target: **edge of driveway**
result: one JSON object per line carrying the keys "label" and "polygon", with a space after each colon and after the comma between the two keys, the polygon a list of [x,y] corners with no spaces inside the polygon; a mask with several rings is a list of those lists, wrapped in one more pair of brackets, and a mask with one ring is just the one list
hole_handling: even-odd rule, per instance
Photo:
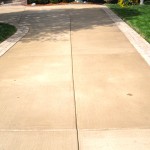
{"label": "edge of driveway", "polygon": [[119,17],[112,11],[106,6],[101,6],[102,8],[115,23],[117,26],[124,34],[130,42],[135,48],[141,56],[142,56],[149,66],[150,66],[150,44],[142,37],[134,30]]}
{"label": "edge of driveway", "polygon": [[[124,34],[128,39],[130,42],[135,48],[141,56],[142,56],[149,66],[150,66],[150,44],[142,37],[128,25],[119,17],[112,11],[106,6],[102,5],[104,6],[101,5],[101,7],[108,15],[114,22],[117,26]],[[4,54],[14,45],[24,36],[28,33],[29,29],[28,27],[20,24],[21,25],[16,26],[17,30],[17,32],[13,35],[0,44],[0,56],[2,56]]]}
{"label": "edge of driveway", "polygon": [[28,27],[21,24],[17,26],[15,24],[11,24],[14,25],[17,29],[16,33],[11,36],[7,39],[1,43],[0,44],[0,56],[4,55],[11,47],[15,45],[18,41],[22,39],[22,37],[26,35],[28,33],[29,29]]}

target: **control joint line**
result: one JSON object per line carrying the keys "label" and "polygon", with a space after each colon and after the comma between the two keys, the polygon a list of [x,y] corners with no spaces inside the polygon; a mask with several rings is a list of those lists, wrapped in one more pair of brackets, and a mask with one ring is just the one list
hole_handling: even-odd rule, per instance
{"label": "control joint line", "polygon": [[69,13],[70,27],[70,41],[71,55],[71,63],[72,67],[71,65],[72,69],[72,76],[73,90],[74,101],[75,115],[75,122],[77,137],[77,146],[78,150],[79,150],[79,141],[78,126],[77,114],[76,99],[75,89],[74,76],[74,72],[73,61],[73,57],[72,42],[71,33],[72,29],[71,26],[72,28],[71,20],[72,22],[71,18],[70,11]]}

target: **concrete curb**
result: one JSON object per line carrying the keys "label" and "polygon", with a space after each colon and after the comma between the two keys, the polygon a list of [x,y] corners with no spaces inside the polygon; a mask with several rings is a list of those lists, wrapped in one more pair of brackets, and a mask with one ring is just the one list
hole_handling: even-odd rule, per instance
{"label": "concrete curb", "polygon": [[0,56],[1,56],[6,53],[9,49],[17,43],[22,37],[26,35],[27,32],[28,34],[29,28],[28,27],[21,24],[18,26],[16,26],[17,30],[17,32],[13,35],[0,44]]}
{"label": "concrete curb", "polygon": [[136,49],[139,53],[144,59],[148,64],[149,66],[150,64],[150,44],[144,39],[135,31],[128,25],[119,17],[106,6],[101,6],[103,9],[108,15],[115,23],[117,26],[124,34],[128,39],[130,42]]}

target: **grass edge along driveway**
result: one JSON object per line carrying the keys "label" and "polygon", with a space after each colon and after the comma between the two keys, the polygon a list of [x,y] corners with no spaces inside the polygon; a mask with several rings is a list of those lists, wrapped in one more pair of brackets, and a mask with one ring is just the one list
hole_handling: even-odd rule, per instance
{"label": "grass edge along driveway", "polygon": [[5,23],[0,23],[0,44],[2,42],[9,37],[14,34],[17,30],[15,26]]}
{"label": "grass edge along driveway", "polygon": [[120,17],[127,23],[136,31],[144,38],[150,43],[150,5],[134,5],[125,7],[121,7],[117,4],[107,4],[108,7]]}

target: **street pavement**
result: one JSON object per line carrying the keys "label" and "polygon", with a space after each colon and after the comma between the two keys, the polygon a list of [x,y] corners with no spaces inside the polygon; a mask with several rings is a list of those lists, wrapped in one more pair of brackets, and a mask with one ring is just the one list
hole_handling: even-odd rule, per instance
{"label": "street pavement", "polygon": [[123,33],[119,29],[99,5],[66,5],[64,6],[38,7],[12,6],[6,7],[1,7],[0,17],[0,21],[16,24],[21,24],[29,27],[29,32],[4,55],[0,59],[0,150],[98,150],[150,150],[150,70],[148,65],[132,45]]}

